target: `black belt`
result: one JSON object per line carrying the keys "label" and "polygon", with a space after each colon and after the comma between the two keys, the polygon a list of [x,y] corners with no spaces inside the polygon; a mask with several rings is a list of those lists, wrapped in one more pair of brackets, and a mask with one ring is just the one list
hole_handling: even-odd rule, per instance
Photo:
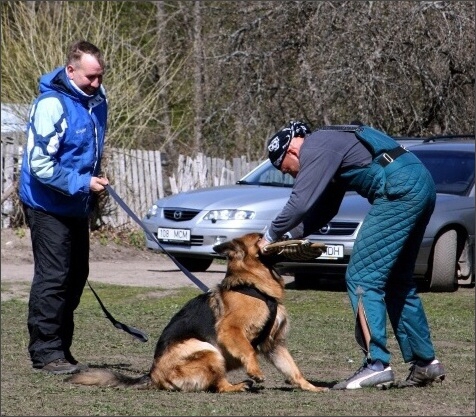
{"label": "black belt", "polygon": [[377,162],[383,167],[385,167],[391,163],[400,156],[408,152],[406,149],[401,146],[398,147],[393,149],[382,154],[377,158]]}

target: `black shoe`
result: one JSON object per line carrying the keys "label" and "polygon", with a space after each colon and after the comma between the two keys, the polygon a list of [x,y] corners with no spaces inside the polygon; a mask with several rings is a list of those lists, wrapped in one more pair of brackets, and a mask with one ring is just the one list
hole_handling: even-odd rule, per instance
{"label": "black shoe", "polygon": [[420,366],[416,364],[413,364],[410,369],[410,373],[403,385],[408,386],[414,386],[416,387],[429,385],[435,382],[442,382],[445,378],[445,370],[443,366],[439,361],[435,359],[432,362],[425,366]]}
{"label": "black shoe", "polygon": [[40,369],[45,372],[52,374],[58,375],[67,374],[72,374],[77,373],[81,370],[79,366],[71,363],[67,361],[67,360],[63,358],[59,358],[47,364]]}

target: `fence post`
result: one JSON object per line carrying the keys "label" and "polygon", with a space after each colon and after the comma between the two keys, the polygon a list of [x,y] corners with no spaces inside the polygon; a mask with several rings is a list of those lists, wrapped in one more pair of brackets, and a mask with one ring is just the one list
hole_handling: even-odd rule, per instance
{"label": "fence post", "polygon": [[16,192],[22,160],[23,148],[22,143],[25,135],[18,133],[12,133],[7,136],[2,135],[1,140],[1,210],[2,217],[1,222],[1,227],[6,228],[10,227],[10,217],[15,209],[13,201],[10,197]]}

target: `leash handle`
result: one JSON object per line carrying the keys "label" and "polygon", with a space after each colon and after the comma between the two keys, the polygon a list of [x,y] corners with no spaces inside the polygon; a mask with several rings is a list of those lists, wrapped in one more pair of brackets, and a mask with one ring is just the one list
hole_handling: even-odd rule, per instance
{"label": "leash handle", "polygon": [[164,253],[170,257],[170,258],[185,275],[193,282],[204,292],[208,292],[209,288],[178,261],[176,260],[174,256],[167,251],[161,244],[156,236],[148,230],[144,223],[137,217],[127,205],[118,195],[108,183],[105,187],[108,192],[114,199],[126,212],[135,222],[139,224],[144,231],[159,247]]}

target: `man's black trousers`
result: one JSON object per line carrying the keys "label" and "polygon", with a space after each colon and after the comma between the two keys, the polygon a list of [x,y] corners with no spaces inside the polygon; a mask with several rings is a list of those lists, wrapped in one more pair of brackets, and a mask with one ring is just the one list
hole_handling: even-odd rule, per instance
{"label": "man's black trousers", "polygon": [[75,218],[55,215],[50,213],[25,207],[27,222],[31,232],[31,237],[34,260],[34,273],[29,300],[28,327],[30,338],[28,349],[34,368],[40,368],[54,360],[61,358],[71,359],[70,349],[72,342],[74,327],[74,312],[78,305],[89,273],[89,225],[88,218]]}

